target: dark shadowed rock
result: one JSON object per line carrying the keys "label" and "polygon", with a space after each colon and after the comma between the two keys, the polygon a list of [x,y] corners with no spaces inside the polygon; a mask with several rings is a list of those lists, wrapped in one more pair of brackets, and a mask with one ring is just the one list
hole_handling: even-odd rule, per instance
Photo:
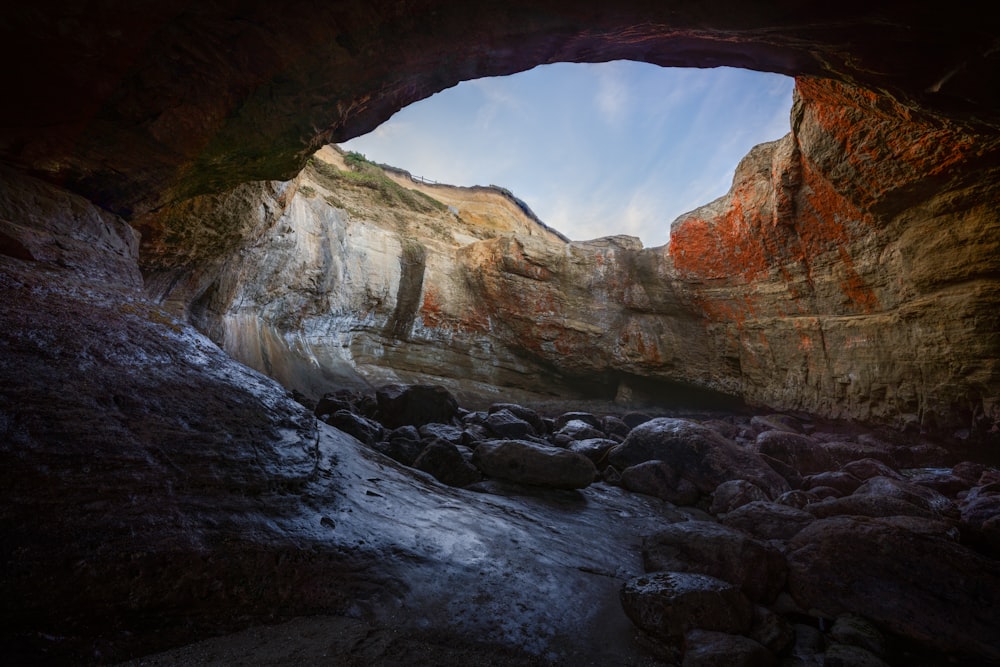
{"label": "dark shadowed rock", "polygon": [[808,493],[801,490],[795,489],[782,494],[775,499],[776,503],[800,509],[805,507],[811,503],[816,501],[816,498]]}
{"label": "dark shadowed rock", "polygon": [[818,487],[829,487],[837,490],[840,496],[852,494],[857,488],[861,486],[862,481],[849,473],[841,471],[830,471],[807,476],[803,480],[802,488],[807,491],[812,490]]}
{"label": "dark shadowed rock", "polygon": [[779,414],[773,414],[769,415],[757,415],[751,418],[751,425],[761,431],[772,430],[799,434],[802,433],[802,426],[798,419],[787,415]]}
{"label": "dark shadowed rock", "polygon": [[468,463],[454,444],[441,439],[436,439],[425,446],[423,450],[413,463],[413,467],[429,473],[441,482],[450,486],[463,487],[481,480],[481,474],[474,466]]}
{"label": "dark shadowed rock", "polygon": [[567,422],[559,428],[555,436],[561,436],[574,441],[599,438],[605,438],[606,434],[598,428],[582,420],[575,419]]}
{"label": "dark shadowed rock", "polygon": [[522,440],[493,440],[480,443],[475,450],[472,462],[486,475],[519,483],[567,489],[583,488],[591,484],[597,475],[595,465],[585,456],[559,448],[549,447]]}
{"label": "dark shadowed rock", "polygon": [[621,589],[621,601],[627,615],[639,628],[657,638],[676,641],[693,628],[741,634],[750,628],[753,614],[752,604],[739,590],[737,586],[709,576],[683,572],[658,572],[629,579]]}
{"label": "dark shadowed rock", "polygon": [[643,539],[642,548],[644,566],[647,571],[686,571],[709,575],[737,585],[751,600],[771,602],[785,584],[786,570],[784,559],[776,549],[752,538],[741,531],[708,521],[688,521],[673,524],[654,534]]}
{"label": "dark shadowed rock", "polygon": [[487,413],[492,414],[501,410],[506,410],[518,418],[529,423],[532,427],[536,435],[543,435],[548,431],[544,420],[538,412],[532,409],[513,403],[497,403],[490,406]]}
{"label": "dark shadowed rock", "polygon": [[950,540],[913,531],[875,519],[859,517],[838,517],[813,522],[789,542],[789,591],[801,606],[831,617],[847,613],[860,615],[897,634],[935,648],[969,654],[992,660],[1000,660],[1000,617],[994,611],[1000,607],[1000,564]]}
{"label": "dark shadowed rock", "polygon": [[799,474],[806,475],[836,469],[837,465],[833,458],[826,452],[816,440],[804,435],[774,430],[762,432],[756,439],[755,450],[763,454],[779,460],[795,469]]}
{"label": "dark shadowed rock", "polygon": [[872,458],[865,458],[846,463],[841,467],[841,471],[846,472],[863,481],[875,477],[890,477],[902,480],[902,476],[891,467],[882,461]]}
{"label": "dark shadowed rock", "polygon": [[634,428],[624,442],[608,451],[609,462],[620,470],[651,460],[666,461],[678,476],[689,481],[702,493],[712,493],[720,483],[734,479],[745,479],[759,486],[773,497],[789,489],[787,482],[763,462],[753,453],[740,448],[711,429],[687,419],[657,418]]}
{"label": "dark shadowed rock", "polygon": [[593,414],[586,412],[572,411],[561,414],[553,420],[553,430],[560,430],[571,421],[581,421],[592,427],[596,428],[600,428],[600,419]]}
{"label": "dark shadowed rock", "polygon": [[910,482],[889,477],[874,477],[867,480],[855,491],[854,495],[862,496],[866,495],[897,498],[927,510],[937,515],[946,515],[955,514],[957,510],[953,502],[946,497],[932,489]]}
{"label": "dark shadowed rock", "polygon": [[630,429],[632,429],[653,419],[651,415],[641,412],[630,412],[623,415],[622,420]]}
{"label": "dark shadowed rock", "polygon": [[757,605],[754,609],[752,628],[746,635],[773,653],[777,654],[784,650],[793,640],[794,632],[791,624],[779,614],[765,607]]}
{"label": "dark shadowed rock", "polygon": [[770,667],[775,664],[775,656],[766,648],[754,640],[744,636],[714,631],[694,629],[686,633],[684,641],[684,655],[681,667]]}
{"label": "dark shadowed rock", "polygon": [[784,462],[768,455],[758,453],[759,458],[784,479],[792,489],[798,489],[802,487],[803,478],[796,469]]}
{"label": "dark shadowed rock", "polygon": [[838,617],[830,631],[830,637],[838,643],[862,648],[878,657],[884,657],[887,646],[886,639],[883,633],[868,620],[855,614],[845,614]]}
{"label": "dark shadowed rock", "polygon": [[824,654],[823,667],[889,667],[889,665],[876,655],[865,649],[857,646],[835,643],[827,648]]}
{"label": "dark shadowed rock", "polygon": [[837,498],[829,498],[808,504],[804,509],[817,518],[824,518],[842,515],[850,515],[871,517],[908,516],[930,519],[937,516],[934,512],[900,498],[881,495],[861,495],[856,494]]}
{"label": "dark shadowed rock", "polygon": [[345,410],[339,410],[327,418],[326,423],[351,435],[366,445],[372,445],[382,439],[383,427],[374,421]]}
{"label": "dark shadowed rock", "polygon": [[[688,480],[683,478],[669,463],[657,460],[644,462],[627,468],[621,471],[619,479],[622,486],[631,491],[656,497],[677,505],[693,505],[701,495],[698,489]],[[617,470],[612,466],[608,466],[612,470]]]}
{"label": "dark shadowed rock", "polygon": [[863,444],[852,441],[835,440],[821,443],[821,448],[826,451],[837,464],[843,465],[849,462],[864,459],[878,460],[888,466],[896,466],[896,459],[893,453],[897,448],[887,445],[878,446],[871,444]]}
{"label": "dark shadowed rock", "polygon": [[422,439],[430,439],[439,438],[453,444],[460,444],[462,440],[463,432],[461,428],[449,424],[431,423],[420,427],[418,431]]}
{"label": "dark shadowed rock", "polygon": [[485,424],[488,429],[499,438],[518,439],[528,436],[536,434],[536,429],[528,422],[518,417],[511,411],[505,408],[491,413],[486,419]]}
{"label": "dark shadowed rock", "polygon": [[361,393],[350,389],[342,389],[324,394],[316,404],[313,412],[320,417],[334,413],[340,410],[347,410],[353,412],[358,412],[358,402],[361,397]]}
{"label": "dark shadowed rock", "polygon": [[570,443],[567,447],[568,450],[581,454],[592,460],[599,469],[606,460],[606,454],[610,449],[618,444],[616,441],[603,438],[591,438],[593,439],[577,440]]}
{"label": "dark shadowed rock", "polygon": [[623,439],[627,436],[631,429],[621,418],[613,415],[608,415],[601,419],[600,424],[600,429],[609,437],[618,437]]}
{"label": "dark shadowed rock", "polygon": [[742,506],[755,501],[765,501],[770,500],[765,492],[756,485],[744,480],[730,480],[719,485],[713,493],[709,512],[713,514],[721,514],[730,512]]}
{"label": "dark shadowed rock", "polygon": [[405,425],[421,426],[430,423],[449,423],[458,413],[458,404],[454,397],[444,387],[433,385],[385,385],[376,390],[379,420],[388,428],[394,428]]}
{"label": "dark shadowed rock", "polygon": [[774,502],[757,501],[746,504],[730,512],[719,520],[723,525],[745,532],[760,540],[788,540],[817,518],[801,509]]}

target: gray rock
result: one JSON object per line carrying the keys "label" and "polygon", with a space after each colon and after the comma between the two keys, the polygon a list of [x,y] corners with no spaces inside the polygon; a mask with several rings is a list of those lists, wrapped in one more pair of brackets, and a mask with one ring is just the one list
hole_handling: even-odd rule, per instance
{"label": "gray rock", "polygon": [[740,448],[711,429],[689,420],[666,418],[657,418],[634,428],[624,442],[608,451],[609,462],[620,470],[651,460],[665,461],[682,478],[688,481],[703,494],[711,493],[720,483],[734,479],[745,479],[759,486],[773,496],[788,490],[788,483],[763,462],[753,453]]}
{"label": "gray rock", "polygon": [[863,481],[875,477],[890,477],[903,480],[902,476],[891,467],[882,461],[872,458],[865,458],[863,459],[850,461],[841,467],[841,471],[846,472]]}
{"label": "gray rock", "polygon": [[775,548],[752,538],[741,531],[708,521],[686,521],[672,524],[642,540],[643,563],[647,571],[663,570],[702,573],[738,585],[747,597],[756,601],[771,602],[785,585],[787,571],[784,558]]}
{"label": "gray rock", "polygon": [[709,512],[716,515],[730,512],[742,506],[755,501],[769,501],[767,494],[756,485],[744,480],[730,480],[719,485],[713,493]]}
{"label": "gray rock", "polygon": [[413,467],[429,473],[439,481],[450,486],[463,487],[481,480],[481,475],[475,467],[466,461],[459,449],[453,444],[441,439],[438,439],[426,445],[421,453],[413,463]]}
{"label": "gray rock", "polygon": [[575,441],[600,438],[605,438],[606,434],[598,428],[582,420],[575,419],[567,422],[559,429],[556,435],[570,438]]}
{"label": "gray rock", "polygon": [[846,614],[838,616],[829,634],[832,639],[839,643],[859,647],[879,657],[884,657],[886,650],[886,639],[884,634],[868,620],[855,614]]}
{"label": "gray rock", "polygon": [[834,643],[825,650],[823,667],[890,667],[887,663],[871,652],[857,646]]}
{"label": "gray rock", "polygon": [[826,487],[835,489],[839,496],[850,495],[862,484],[862,480],[847,472],[841,471],[829,471],[806,476],[803,480],[803,490],[812,490],[818,487]]}
{"label": "gray rock", "polygon": [[497,403],[490,406],[488,412],[492,414],[501,410],[506,410],[518,418],[529,423],[532,427],[536,435],[544,435],[547,430],[544,419],[535,410],[513,403]]}
{"label": "gray rock", "polygon": [[674,642],[693,629],[713,630],[730,633],[743,633],[750,629],[753,616],[753,605],[739,590],[737,586],[706,575],[678,572],[659,572],[633,578],[626,582],[621,589],[621,601],[626,614],[639,628],[655,637]]}
{"label": "gray rock", "polygon": [[583,488],[591,484],[598,474],[591,460],[580,454],[562,449],[544,446],[521,440],[492,440],[479,443],[474,452],[473,462],[485,475],[519,483],[569,489]]}
{"label": "gray rock", "polygon": [[910,482],[889,477],[874,477],[865,481],[853,494],[859,496],[869,495],[873,496],[897,498],[927,510],[937,515],[957,514],[957,509],[953,502],[943,495],[932,489]]}
{"label": "gray rock", "polygon": [[[644,462],[627,468],[621,471],[619,479],[622,486],[631,491],[656,497],[676,505],[694,505],[700,496],[698,489],[689,481],[681,477],[668,462],[656,460]],[[608,466],[614,471],[614,466]]]}
{"label": "gray rock", "polygon": [[485,424],[490,431],[500,438],[516,439],[520,439],[530,435],[536,435],[535,428],[528,422],[516,416],[508,409],[502,409],[492,412],[486,419]]}
{"label": "gray rock", "polygon": [[758,501],[744,505],[720,518],[720,522],[724,525],[747,533],[760,540],[788,540],[816,519],[812,514],[803,510],[779,503]]}
{"label": "gray rock", "polygon": [[326,423],[354,437],[361,442],[370,446],[379,441],[383,432],[383,427],[377,422],[345,410],[340,410],[326,418]]}
{"label": "gray rock", "polygon": [[606,454],[610,449],[618,444],[616,441],[604,438],[591,438],[593,439],[577,440],[570,443],[567,447],[568,450],[587,456],[590,459],[599,467],[606,461]]}
{"label": "gray rock", "polygon": [[435,385],[386,385],[376,389],[376,398],[378,409],[378,418],[387,428],[394,428],[405,425],[419,426],[430,423],[448,423],[459,414],[457,400],[443,387]]}
{"label": "gray rock", "polygon": [[769,650],[754,640],[744,636],[707,630],[694,629],[686,633],[684,641],[684,655],[681,667],[770,667],[775,664],[775,657]]}
{"label": "gray rock", "polygon": [[774,458],[794,468],[799,474],[806,475],[836,469],[837,465],[833,458],[822,448],[816,440],[808,436],[780,431],[772,430],[763,432],[757,437],[754,447],[755,451]]}

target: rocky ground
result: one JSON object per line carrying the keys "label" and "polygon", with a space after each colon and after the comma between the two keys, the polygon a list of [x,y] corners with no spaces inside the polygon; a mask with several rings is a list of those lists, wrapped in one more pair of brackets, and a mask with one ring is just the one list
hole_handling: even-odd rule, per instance
{"label": "rocky ground", "polygon": [[[707,412],[546,412],[515,404],[495,404],[484,410],[464,411],[447,391],[432,385],[388,385],[368,394],[350,390],[329,394],[310,406],[321,420],[353,436],[366,447],[457,490],[448,494],[451,503],[498,503],[530,523],[511,522],[505,528],[537,532],[522,535],[535,551],[503,566],[531,570],[533,560],[573,561],[570,552],[583,536],[592,562],[574,567],[605,579],[603,586],[582,592],[573,577],[542,566],[521,581],[530,588],[505,600],[502,586],[491,595],[454,593],[455,603],[498,607],[513,624],[504,631],[467,632],[477,621],[460,628],[453,618],[439,627],[386,624],[385,613],[371,610],[369,615],[305,617],[220,637],[129,663],[136,665],[290,665],[294,663],[405,665],[460,664],[894,665],[993,664],[1000,659],[996,611],[1000,597],[1000,470],[984,463],[961,461],[930,443],[790,415]],[[569,627],[596,621],[608,634],[590,645]],[[496,527],[456,526],[465,539],[489,538]],[[372,479],[369,497],[393,492]],[[616,656],[614,645],[625,637],[633,648]],[[621,548],[641,558],[641,566],[622,559]],[[573,604],[552,604],[553,595],[575,597]],[[622,610],[632,624],[614,628]],[[440,570],[443,578],[453,577],[454,562]],[[597,544],[596,533],[615,544]],[[442,497],[431,485],[426,495]],[[598,609],[613,599],[615,609]],[[321,520],[333,530],[335,519]]]}

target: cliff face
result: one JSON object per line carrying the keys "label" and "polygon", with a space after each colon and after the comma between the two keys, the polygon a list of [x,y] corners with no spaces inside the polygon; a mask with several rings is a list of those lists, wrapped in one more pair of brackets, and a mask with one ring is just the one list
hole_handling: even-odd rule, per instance
{"label": "cliff face", "polygon": [[997,143],[994,137],[977,135],[952,124],[920,121],[885,100],[839,84],[805,78],[798,80],[792,134],[775,143],[757,147],[741,164],[728,195],[674,222],[670,250],[677,276],[687,285],[686,300],[705,320],[715,354],[732,360],[739,373],[739,390],[749,401],[784,408],[801,408],[826,414],[961,434],[997,432],[1000,325],[997,314],[1000,224],[997,218]]}
{"label": "cliff face", "polygon": [[[998,222],[995,216],[997,141],[951,124],[909,119],[903,109],[844,85],[799,79],[790,135],[754,149],[739,166],[729,194],[675,221],[669,248],[647,248],[625,236],[570,244],[534,221],[499,191],[426,186],[391,171],[354,172],[329,148],[294,182],[246,185],[192,210],[216,213],[178,224],[176,208],[144,218],[146,280],[237,358],[308,394],[363,382],[431,380],[447,384],[464,396],[497,397],[500,390],[568,396],[586,392],[630,402],[635,384],[650,380],[726,394],[752,404],[975,439],[989,438],[1000,419],[997,320]],[[238,250],[225,239],[230,228],[253,240]],[[214,259],[199,256],[201,247],[215,247]],[[229,220],[204,231],[204,220]]]}

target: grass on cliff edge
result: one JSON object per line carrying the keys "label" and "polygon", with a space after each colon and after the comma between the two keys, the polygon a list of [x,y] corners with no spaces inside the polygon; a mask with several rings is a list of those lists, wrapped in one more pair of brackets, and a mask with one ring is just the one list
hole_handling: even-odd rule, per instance
{"label": "grass on cliff edge", "polygon": [[314,157],[309,159],[308,166],[312,168],[320,182],[329,189],[335,190],[346,185],[354,185],[374,190],[378,201],[387,206],[403,208],[420,213],[429,213],[447,210],[447,205],[421,192],[404,188],[386,176],[379,166],[369,161],[360,153],[350,152],[345,155],[345,161],[351,170],[341,170],[330,164]]}

